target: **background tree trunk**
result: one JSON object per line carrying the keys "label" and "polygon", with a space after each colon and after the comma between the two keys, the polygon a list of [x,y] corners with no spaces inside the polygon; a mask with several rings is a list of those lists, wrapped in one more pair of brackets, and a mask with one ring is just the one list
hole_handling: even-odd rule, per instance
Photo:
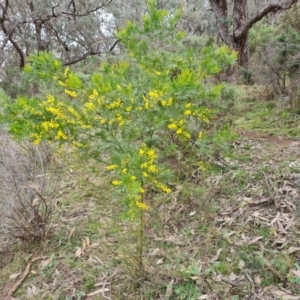
{"label": "background tree trunk", "polygon": [[[233,38],[233,47],[238,53],[238,64],[239,66],[243,66],[244,68],[248,68],[249,60],[249,51],[247,39],[248,39],[248,31],[246,31],[237,39]],[[248,19],[248,15],[247,0],[234,0],[233,16],[234,32],[246,24]]]}
{"label": "background tree trunk", "polygon": [[253,16],[249,19],[248,15],[247,0],[234,0],[233,15],[233,33],[230,32],[230,21],[227,16],[228,6],[228,0],[210,0],[210,4],[215,16],[217,28],[223,41],[230,47],[238,52],[238,65],[245,68],[248,68],[249,58],[249,53],[247,41],[248,39],[248,32],[253,25],[271,12],[278,10],[284,10],[288,9],[298,2],[298,0],[281,0],[266,2],[265,6]]}

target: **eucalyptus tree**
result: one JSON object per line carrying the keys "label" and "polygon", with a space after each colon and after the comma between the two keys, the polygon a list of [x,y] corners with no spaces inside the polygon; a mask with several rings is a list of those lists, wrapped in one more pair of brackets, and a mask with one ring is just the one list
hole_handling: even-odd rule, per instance
{"label": "eucalyptus tree", "polygon": [[[298,0],[277,0],[265,1],[262,6],[259,1],[255,0],[257,11],[254,10],[252,15],[249,16],[248,9],[248,0],[208,0],[214,13],[218,31],[223,41],[230,47],[238,52],[238,64],[243,67],[248,68],[249,54],[247,41],[248,39],[248,33],[251,27],[256,23],[269,14],[281,10],[285,10],[290,8],[298,2]],[[232,6],[232,15],[229,17],[229,10],[231,4]]]}
{"label": "eucalyptus tree", "polygon": [[12,51],[17,53],[20,67],[23,68],[28,54],[36,51],[54,51],[63,60],[66,65],[80,61],[91,55],[100,55],[108,51],[112,48],[114,42],[113,33],[115,29],[114,19],[107,9],[113,0],[89,0],[85,1],[69,0],[0,0],[0,28],[1,32],[0,53],[0,64],[3,65],[6,59],[12,55]]}

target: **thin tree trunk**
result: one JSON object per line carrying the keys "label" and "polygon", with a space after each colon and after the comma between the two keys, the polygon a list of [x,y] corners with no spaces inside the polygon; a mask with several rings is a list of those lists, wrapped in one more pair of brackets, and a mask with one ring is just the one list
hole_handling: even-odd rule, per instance
{"label": "thin tree trunk", "polygon": [[[234,48],[238,53],[238,65],[244,67],[244,68],[248,68],[249,60],[249,54],[248,41],[247,43],[248,37],[248,31],[246,31],[237,39],[234,38]],[[235,0],[234,3],[234,17],[233,21],[234,27],[234,32],[246,24],[248,20],[247,0]]]}

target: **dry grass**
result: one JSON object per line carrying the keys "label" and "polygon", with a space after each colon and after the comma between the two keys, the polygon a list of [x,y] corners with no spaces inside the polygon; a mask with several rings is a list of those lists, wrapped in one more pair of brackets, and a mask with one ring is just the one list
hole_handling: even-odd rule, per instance
{"label": "dry grass", "polygon": [[0,133],[0,180],[1,184],[0,193],[0,212],[1,222],[0,226],[2,234],[2,238],[17,239],[27,243],[39,242],[48,237],[50,228],[50,221],[53,209],[53,201],[55,186],[57,183],[49,167],[51,162],[52,152],[49,145],[43,144],[37,147],[25,142],[18,144],[3,131]]}

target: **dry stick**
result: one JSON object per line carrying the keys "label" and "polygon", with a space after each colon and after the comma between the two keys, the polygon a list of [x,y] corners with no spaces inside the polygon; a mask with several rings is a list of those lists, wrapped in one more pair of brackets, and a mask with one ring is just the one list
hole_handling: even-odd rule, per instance
{"label": "dry stick", "polygon": [[36,261],[41,260],[46,258],[47,257],[43,257],[37,256],[39,257],[35,257],[30,260],[22,274],[21,274],[19,278],[8,291],[6,296],[5,299],[8,300],[12,297],[15,292],[25,279],[28,274],[29,274],[31,267]]}

